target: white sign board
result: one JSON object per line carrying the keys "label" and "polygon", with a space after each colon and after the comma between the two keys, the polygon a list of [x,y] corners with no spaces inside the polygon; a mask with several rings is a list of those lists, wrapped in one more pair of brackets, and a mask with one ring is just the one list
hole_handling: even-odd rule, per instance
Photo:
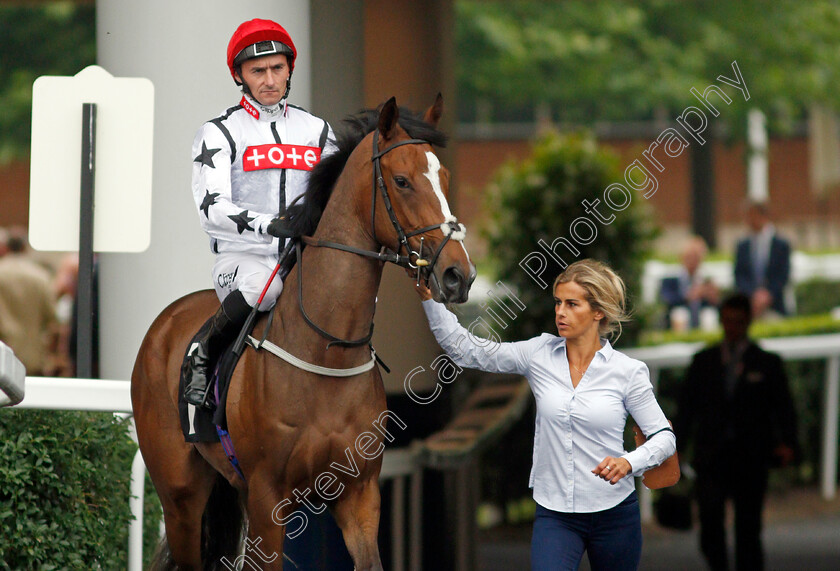
{"label": "white sign board", "polygon": [[96,103],[96,109],[93,250],[97,252],[141,252],[148,248],[150,241],[152,184],[154,87],[150,80],[143,78],[115,78],[100,66],[89,66],[73,77],[41,76],[33,83],[33,101],[30,194],[29,239],[34,249],[51,251],[73,251],[79,248],[81,160],[82,148],[82,111],[84,103]]}

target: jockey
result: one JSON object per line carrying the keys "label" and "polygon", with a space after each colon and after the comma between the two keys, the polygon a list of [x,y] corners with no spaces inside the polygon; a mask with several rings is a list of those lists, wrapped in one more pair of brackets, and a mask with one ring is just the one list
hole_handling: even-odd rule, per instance
{"label": "jockey", "polygon": [[[196,406],[204,406],[211,366],[220,350],[235,339],[258,300],[276,265],[285,240],[278,236],[279,221],[292,201],[304,193],[312,166],[336,149],[332,130],[327,122],[287,102],[297,51],[291,38],[285,29],[273,21],[255,19],[240,24],[230,40],[227,51],[227,62],[231,75],[243,94],[240,103],[204,124],[198,131],[193,144],[192,190],[202,227],[210,237],[210,247],[216,258],[212,273],[216,292],[222,303],[220,308],[201,328],[190,344],[181,372],[185,382],[185,401]],[[258,309],[265,312],[273,306],[284,286],[279,276],[274,279]]]}

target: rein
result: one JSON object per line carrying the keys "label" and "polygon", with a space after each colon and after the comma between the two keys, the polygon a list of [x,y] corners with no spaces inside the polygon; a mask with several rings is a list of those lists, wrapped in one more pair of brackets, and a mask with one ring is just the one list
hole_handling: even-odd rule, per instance
{"label": "rein", "polygon": [[369,344],[373,334],[374,326],[373,322],[371,322],[369,333],[365,337],[354,340],[345,340],[334,336],[327,332],[312,321],[305,310],[303,302],[303,288],[302,284],[303,278],[303,263],[300,242],[296,241],[295,245],[297,258],[299,267],[298,270],[298,290],[299,306],[303,317],[307,324],[323,337],[330,341],[327,346],[328,350],[333,345],[337,345],[349,347],[362,346],[360,345]]}

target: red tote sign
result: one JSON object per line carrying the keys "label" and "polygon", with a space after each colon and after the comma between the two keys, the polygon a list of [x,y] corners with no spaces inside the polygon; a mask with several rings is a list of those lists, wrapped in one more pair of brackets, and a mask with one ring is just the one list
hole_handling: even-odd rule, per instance
{"label": "red tote sign", "polygon": [[269,169],[293,169],[310,171],[320,161],[321,149],[316,147],[282,144],[268,144],[264,145],[247,147],[243,156],[243,170],[250,171]]}

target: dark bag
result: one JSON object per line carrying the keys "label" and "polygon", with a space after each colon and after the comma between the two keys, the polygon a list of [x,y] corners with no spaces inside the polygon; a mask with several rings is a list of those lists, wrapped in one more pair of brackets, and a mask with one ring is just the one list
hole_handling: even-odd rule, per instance
{"label": "dark bag", "polygon": [[692,502],[691,495],[686,493],[680,493],[668,489],[659,493],[659,497],[654,502],[654,512],[657,522],[664,527],[684,531],[692,529]]}

